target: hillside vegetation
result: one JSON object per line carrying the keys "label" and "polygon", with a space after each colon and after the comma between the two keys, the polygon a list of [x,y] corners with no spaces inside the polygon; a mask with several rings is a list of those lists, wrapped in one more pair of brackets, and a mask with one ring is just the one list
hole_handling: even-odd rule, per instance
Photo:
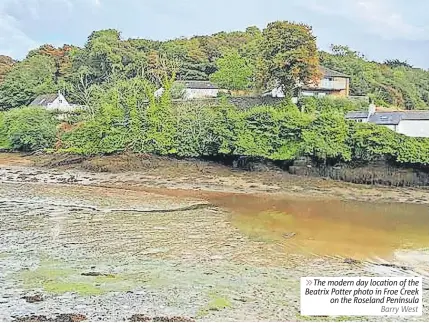
{"label": "hillside vegetation", "polygon": [[409,109],[426,109],[429,105],[429,72],[421,69],[414,68],[405,62],[393,60],[382,63],[368,61],[363,55],[344,46],[333,46],[330,52],[318,52],[315,39],[309,26],[284,22],[270,23],[264,30],[249,26],[245,31],[221,32],[208,36],[197,36],[190,38],[182,38],[166,41],[158,41],[143,39],[122,39],[119,30],[105,30],[92,32],[83,48],[67,45],[58,49],[48,44],[30,52],[24,60],[16,64],[9,58],[0,55],[0,108],[5,110],[27,104],[39,94],[62,89],[73,102],[89,105],[92,94],[99,87],[120,80],[129,80],[136,77],[143,77],[157,86],[161,86],[163,74],[166,70],[174,71],[177,79],[186,80],[210,80],[229,90],[246,90],[257,95],[280,80],[287,93],[293,91],[294,80],[299,80],[308,83],[318,79],[317,66],[320,64],[347,74],[351,76],[351,95],[372,97],[378,105],[399,107]]}
{"label": "hillside vegetation", "polygon": [[[355,162],[363,164],[382,159],[393,163],[416,167],[429,165],[429,139],[419,139],[406,137],[381,126],[346,121],[344,115],[347,111],[366,108],[358,102],[344,99],[322,98],[304,98],[295,106],[288,97],[278,106],[258,106],[242,110],[230,105],[221,98],[217,106],[205,106],[204,102],[182,105],[173,103],[176,79],[211,79],[232,90],[248,89],[256,93],[279,81],[289,96],[296,90],[291,84],[315,82],[320,77],[318,67],[320,63],[351,75],[354,95],[368,94],[378,101],[395,104],[403,101],[410,108],[425,107],[427,102],[427,72],[413,68],[395,60],[382,64],[366,61],[362,56],[343,47],[334,47],[332,54],[316,52],[316,40],[309,26],[284,22],[273,22],[262,31],[254,27],[248,28],[245,32],[221,33],[215,35],[162,42],[143,40],[122,40],[116,30],[94,31],[83,49],[67,45],[59,49],[47,45],[29,53],[26,59],[14,65],[0,86],[0,105],[4,111],[0,113],[0,142],[3,148],[27,151],[44,149],[88,155],[128,152],[187,157],[227,158],[238,156],[250,156],[278,161],[291,161],[303,155],[322,163]],[[37,94],[50,92],[64,88],[69,98],[85,106],[82,110],[61,123],[43,108],[19,108],[32,100]],[[157,98],[154,92],[160,85],[166,90]]]}

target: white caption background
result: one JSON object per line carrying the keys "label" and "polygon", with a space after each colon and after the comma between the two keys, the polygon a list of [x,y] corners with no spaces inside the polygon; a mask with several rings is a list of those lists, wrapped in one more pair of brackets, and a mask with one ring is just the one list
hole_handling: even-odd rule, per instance
{"label": "white caption background", "polygon": [[306,316],[422,316],[422,291],[422,277],[307,277],[301,279],[301,315]]}

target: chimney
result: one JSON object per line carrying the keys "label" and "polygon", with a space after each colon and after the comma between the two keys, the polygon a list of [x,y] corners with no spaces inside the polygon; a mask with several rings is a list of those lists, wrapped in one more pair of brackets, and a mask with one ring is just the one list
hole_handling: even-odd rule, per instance
{"label": "chimney", "polygon": [[375,104],[371,103],[373,104],[370,104],[368,111],[368,117],[372,116],[376,111],[376,108]]}

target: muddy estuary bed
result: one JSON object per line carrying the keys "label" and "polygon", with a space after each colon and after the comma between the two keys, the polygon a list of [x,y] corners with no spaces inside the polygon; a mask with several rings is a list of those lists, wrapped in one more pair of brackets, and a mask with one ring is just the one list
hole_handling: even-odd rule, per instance
{"label": "muddy estuary bed", "polygon": [[[54,318],[61,314],[74,314],[92,320],[131,320],[133,315],[140,314],[150,318],[182,318],[205,321],[264,320],[270,321],[311,320],[299,315],[299,279],[303,276],[376,276],[423,275],[426,289],[429,267],[429,210],[427,205],[344,201],[263,194],[256,195],[161,188],[136,189],[96,187],[97,177],[77,186],[73,181],[50,182],[26,181],[42,173],[67,178],[62,172],[19,168],[20,178],[15,168],[3,169],[0,190],[0,320],[11,320],[30,315]],[[397,318],[351,318],[357,320],[397,321]],[[416,321],[428,321],[429,315],[426,305],[423,317],[407,318]],[[316,319],[342,321],[346,317]],[[428,304],[427,291],[423,300]]]}

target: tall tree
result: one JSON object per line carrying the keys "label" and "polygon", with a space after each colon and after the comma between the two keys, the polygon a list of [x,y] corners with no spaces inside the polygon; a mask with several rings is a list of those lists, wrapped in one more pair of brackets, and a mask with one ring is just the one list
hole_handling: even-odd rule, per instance
{"label": "tall tree", "polygon": [[383,63],[386,64],[388,66],[393,68],[398,67],[404,67],[413,68],[412,64],[411,66],[407,61],[402,61],[398,59],[393,59],[391,60],[387,60]]}
{"label": "tall tree", "polygon": [[4,80],[4,79],[9,72],[10,72],[12,68],[15,63],[13,59],[12,58],[8,56],[0,55],[0,85]]}
{"label": "tall tree", "polygon": [[70,73],[71,65],[70,53],[73,47],[69,45],[65,45],[57,48],[49,44],[45,44],[35,50],[30,51],[26,58],[34,56],[41,55],[48,56],[54,60],[56,69],[54,77],[55,77],[55,83],[59,83],[60,80],[65,76]]}
{"label": "tall tree", "polygon": [[42,94],[51,93],[57,89],[54,80],[56,68],[54,60],[48,56],[36,55],[24,60],[15,66],[11,72],[6,77],[4,81],[0,86],[0,109],[5,110],[29,104],[37,95]]}
{"label": "tall tree", "polygon": [[253,67],[236,51],[230,51],[225,53],[223,57],[217,60],[216,65],[218,69],[215,73],[211,75],[210,80],[218,85],[223,88],[230,90],[244,90],[250,88],[252,84],[252,77],[254,73]]}
{"label": "tall tree", "polygon": [[320,78],[319,69],[319,60],[316,42],[316,38],[312,33],[312,27],[302,24],[297,24],[284,21],[278,21],[269,24],[263,31],[263,39],[261,43],[261,58],[259,66],[262,84],[265,86],[274,85],[277,81],[286,94],[292,94],[293,90],[300,85],[315,82]]}

